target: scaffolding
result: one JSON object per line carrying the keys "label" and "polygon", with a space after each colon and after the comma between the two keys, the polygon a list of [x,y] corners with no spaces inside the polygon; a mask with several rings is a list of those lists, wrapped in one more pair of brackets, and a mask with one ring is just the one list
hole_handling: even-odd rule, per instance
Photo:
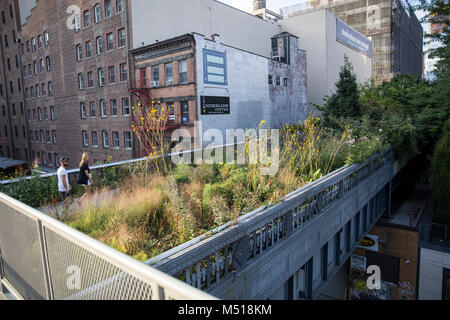
{"label": "scaffolding", "polygon": [[422,78],[423,70],[423,28],[411,8],[408,0],[303,0],[299,4],[281,9],[282,15],[286,18],[305,12],[326,8],[336,16],[362,34],[370,38],[373,43],[372,68],[372,74],[376,83],[388,80],[394,75],[400,73],[417,75]]}

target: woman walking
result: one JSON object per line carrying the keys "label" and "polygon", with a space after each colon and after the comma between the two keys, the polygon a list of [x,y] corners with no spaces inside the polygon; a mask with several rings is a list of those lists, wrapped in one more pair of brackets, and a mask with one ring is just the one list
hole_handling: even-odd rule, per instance
{"label": "woman walking", "polygon": [[89,157],[88,153],[83,153],[79,167],[80,167],[80,171],[79,175],[78,184],[82,185],[85,187],[86,193],[80,198],[79,202],[81,202],[86,196],[89,200],[89,198],[91,194],[91,188],[93,183],[92,178],[90,173],[89,162]]}

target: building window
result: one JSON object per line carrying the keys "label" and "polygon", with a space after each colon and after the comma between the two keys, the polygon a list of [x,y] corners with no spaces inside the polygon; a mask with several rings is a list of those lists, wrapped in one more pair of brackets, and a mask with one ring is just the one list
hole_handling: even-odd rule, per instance
{"label": "building window", "polygon": [[43,116],[41,108],[38,108],[39,121],[42,121],[43,120]]}
{"label": "building window", "polygon": [[108,132],[107,131],[103,131],[102,133],[103,141],[103,147],[105,148],[109,148]]}
{"label": "building window", "polygon": [[91,41],[87,41],[85,45],[86,51],[86,57],[89,58],[92,56],[91,43]]}
{"label": "building window", "polygon": [[206,84],[210,84],[227,85],[227,73],[226,54],[224,53],[214,51],[206,49],[203,49],[204,71],[204,81]]}
{"label": "building window", "polygon": [[269,75],[268,78],[268,83],[269,85],[273,85],[273,75]]}
{"label": "building window", "polygon": [[74,18],[75,30],[75,32],[79,32],[81,29],[81,20],[80,15],[77,14]]}
{"label": "building window", "polygon": [[23,136],[25,138],[27,138],[27,135],[25,126],[22,126]]}
{"label": "building window", "polygon": [[98,5],[95,5],[94,9],[95,15],[95,23],[99,23],[101,20],[101,8],[100,4],[96,4]]}
{"label": "building window", "polygon": [[80,107],[81,117],[82,119],[86,119],[87,118],[87,114],[86,107],[85,103],[81,102],[83,103],[80,103]]}
{"label": "building window", "polygon": [[45,70],[45,63],[43,59],[40,59],[40,73],[43,73]]}
{"label": "building window", "polygon": [[47,122],[49,120],[49,116],[48,109],[47,107],[44,107],[44,118]]}
{"label": "building window", "polygon": [[90,26],[90,14],[89,10],[85,10],[87,11],[84,11],[84,27],[86,28]]}
{"label": "building window", "polygon": [[119,48],[127,46],[126,45],[126,35],[124,27],[123,29],[118,30],[118,46]]}
{"label": "building window", "polygon": [[38,62],[36,61],[33,62],[34,68],[34,73],[35,75],[39,73],[39,69]]}
{"label": "building window", "polygon": [[125,149],[131,149],[132,147],[132,145],[131,132],[124,132],[124,145]]}
{"label": "building window", "polygon": [[283,84],[286,88],[288,85],[288,78],[284,78],[283,80]]}
{"label": "building window", "polygon": [[48,160],[49,166],[53,166],[52,154],[50,153],[48,153]]}
{"label": "building window", "polygon": [[44,144],[45,142],[44,130],[43,132],[42,128],[40,131],[41,143]]}
{"label": "building window", "polygon": [[53,92],[52,83],[51,81],[49,82],[48,83],[48,90],[49,96],[53,96]]}
{"label": "building window", "polygon": [[88,147],[89,146],[88,135],[86,131],[82,131],[82,135],[83,145],[84,147]]}
{"label": "building window", "polygon": [[113,148],[117,148],[116,149],[120,147],[119,142],[119,134],[118,132],[114,132],[112,133],[113,139]]}
{"label": "building window", "polygon": [[50,132],[48,129],[46,132],[47,142],[47,144],[51,144],[51,139]]}
{"label": "building window", "polygon": [[34,139],[33,132],[31,129],[29,132],[29,136],[30,142],[34,142]]}
{"label": "building window", "polygon": [[130,115],[130,111],[129,100],[128,98],[123,98],[122,101],[122,112],[124,116],[128,116]]}
{"label": "building window", "polygon": [[50,109],[50,117],[51,121],[55,121],[56,120],[55,111],[53,106],[51,106]]}
{"label": "building window", "polygon": [[157,82],[161,81],[160,80],[159,73],[159,66],[153,66],[152,69],[152,81]]}
{"label": "building window", "polygon": [[60,166],[59,161],[59,157],[57,153],[54,154],[55,167],[58,168]]}
{"label": "building window", "polygon": [[26,41],[26,50],[28,54],[31,50],[30,43],[30,42],[31,41]]}
{"label": "building window", "polygon": [[57,144],[57,139],[56,130],[52,130],[53,142],[53,144]]}
{"label": "building window", "polygon": [[45,31],[44,34],[44,42],[45,46],[48,46],[49,42],[49,35],[48,31]]}
{"label": "building window", "polygon": [[97,49],[97,54],[102,54],[103,52],[103,38],[101,37],[97,37],[96,41]]}
{"label": "building window", "polygon": [[39,135],[37,129],[35,132],[35,142],[38,143],[39,141]]}
{"label": "building window", "polygon": [[36,90],[36,97],[39,98],[41,96],[40,91],[40,85],[37,85],[35,86]]}
{"label": "building window", "polygon": [[79,74],[78,76],[79,90],[83,90],[84,88],[84,76],[83,74]]}
{"label": "building window", "polygon": [[33,37],[31,41],[32,45],[32,51],[35,52],[36,50],[36,38]]}
{"label": "building window", "polygon": [[92,117],[96,117],[96,107],[95,102],[90,102],[90,116]]}
{"label": "building window", "polygon": [[35,95],[34,94],[34,87],[30,87],[31,93],[31,99],[34,99]]}
{"label": "building window", "polygon": [[82,59],[82,52],[81,45],[77,45],[76,47],[76,51],[77,61],[81,61]]}
{"label": "building window", "polygon": [[38,37],[38,48],[42,48],[42,37],[40,34]]}
{"label": "building window", "polygon": [[187,101],[183,102],[181,102],[181,109],[182,119],[182,123],[188,123],[189,121],[189,105]]}
{"label": "building window", "polygon": [[185,60],[179,62],[179,72],[180,84],[186,84],[188,81],[187,65],[187,61]]}
{"label": "building window", "polygon": [[88,83],[88,88],[92,88],[94,87],[93,72],[91,71],[87,73]]}
{"label": "building window", "polygon": [[113,99],[110,101],[111,111],[111,116],[117,116],[117,100]]}
{"label": "building window", "polygon": [[28,71],[29,76],[32,76],[33,74],[33,69],[31,64],[28,65],[28,69],[29,73]]}
{"label": "building window", "polygon": [[42,157],[43,165],[47,165],[46,154],[45,152],[42,152]]}
{"label": "building window", "polygon": [[98,70],[99,86],[104,86],[105,84],[104,70],[105,69],[101,68]]}
{"label": "building window", "polygon": [[281,77],[280,76],[276,76],[276,85],[279,86],[281,85]]}
{"label": "building window", "polygon": [[101,116],[103,117],[107,117],[108,113],[107,115],[107,105],[105,100],[100,100],[101,112]]}
{"label": "building window", "polygon": [[111,0],[105,0],[105,17],[107,18],[111,17],[112,13],[112,7]]}
{"label": "building window", "polygon": [[42,84],[42,95],[45,96],[47,95],[46,84],[44,84],[46,83]]}
{"label": "building window", "polygon": [[113,33],[109,33],[108,35],[107,33],[107,51],[110,51],[114,49],[114,37]]}
{"label": "building window", "polygon": [[126,82],[128,77],[127,70],[127,65],[125,64],[121,64],[120,67],[120,81],[122,82]]}
{"label": "building window", "polygon": [[116,3],[117,14],[118,13],[119,13],[123,11],[123,0],[117,0]]}
{"label": "building window", "polygon": [[96,148],[98,147],[98,138],[97,133],[96,131],[92,131],[91,133],[92,139],[92,146]]}
{"label": "building window", "polygon": [[36,121],[37,120],[36,109],[33,109],[33,120]]}
{"label": "building window", "polygon": [[170,63],[165,65],[165,77],[166,83],[165,81],[166,86],[170,86],[173,85],[173,75],[172,64]]}
{"label": "building window", "polygon": [[110,84],[114,84],[115,82],[115,66],[111,66],[109,67],[108,68],[109,82]]}

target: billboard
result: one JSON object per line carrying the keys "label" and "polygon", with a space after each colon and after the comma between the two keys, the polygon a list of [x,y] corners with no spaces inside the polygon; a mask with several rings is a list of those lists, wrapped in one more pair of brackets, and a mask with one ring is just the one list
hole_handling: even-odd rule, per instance
{"label": "billboard", "polygon": [[336,20],[337,41],[354,49],[355,50],[360,52],[372,58],[372,41],[367,38],[353,29],[349,26],[337,18]]}

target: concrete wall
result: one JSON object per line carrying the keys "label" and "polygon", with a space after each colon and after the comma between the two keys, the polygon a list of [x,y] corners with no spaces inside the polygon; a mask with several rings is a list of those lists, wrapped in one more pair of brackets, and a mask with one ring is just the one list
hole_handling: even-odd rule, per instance
{"label": "concrete wall", "polygon": [[261,41],[261,39],[267,39],[281,32],[281,28],[274,22],[266,21],[215,0],[149,0],[131,0],[131,11],[134,48],[140,47],[143,41],[146,45],[190,32],[196,32],[209,37],[215,33],[221,35],[223,43],[268,57],[271,51],[271,41]]}
{"label": "concrete wall", "polygon": [[309,103],[322,105],[325,95],[329,95],[335,92],[335,83],[338,82],[340,69],[344,62],[344,53],[348,56],[354,67],[358,82],[363,82],[371,78],[372,74],[371,67],[371,58],[359,52],[336,41],[336,17],[332,15],[328,10],[324,9],[322,10],[301,14],[279,21],[284,30],[299,37],[299,48],[305,50],[308,56],[307,60],[308,70],[308,101]]}
{"label": "concrete wall", "polygon": [[422,248],[421,251],[419,279],[419,300],[442,300],[443,278],[443,268],[450,269],[450,253],[448,253]]}

